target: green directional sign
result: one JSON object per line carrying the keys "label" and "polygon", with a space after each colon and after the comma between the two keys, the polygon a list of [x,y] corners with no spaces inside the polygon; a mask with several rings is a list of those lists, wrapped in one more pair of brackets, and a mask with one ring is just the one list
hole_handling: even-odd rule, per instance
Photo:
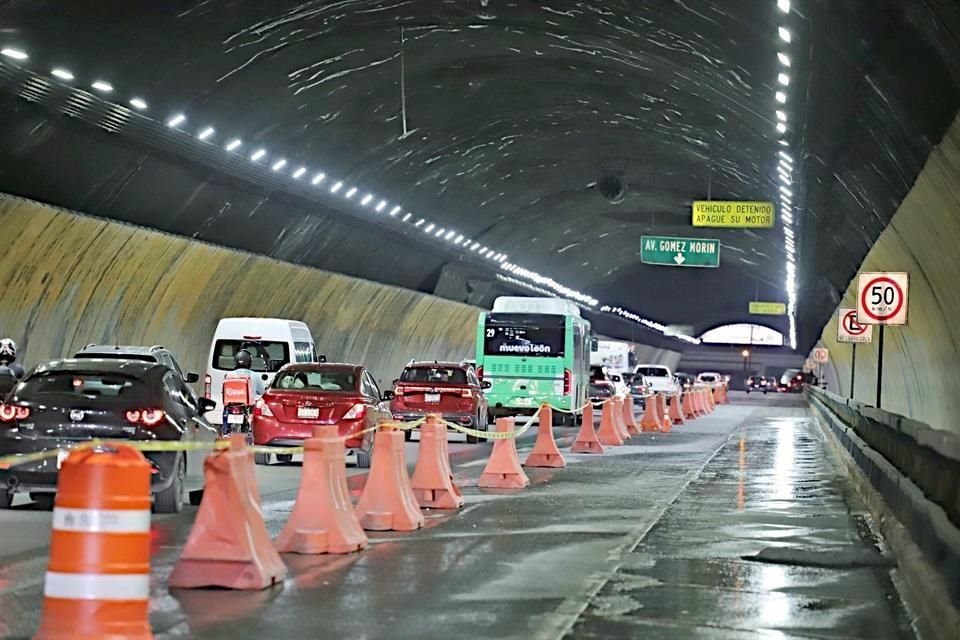
{"label": "green directional sign", "polygon": [[710,239],[649,236],[641,236],[641,261],[646,264],[670,266],[693,267],[718,267],[720,244],[718,240]]}

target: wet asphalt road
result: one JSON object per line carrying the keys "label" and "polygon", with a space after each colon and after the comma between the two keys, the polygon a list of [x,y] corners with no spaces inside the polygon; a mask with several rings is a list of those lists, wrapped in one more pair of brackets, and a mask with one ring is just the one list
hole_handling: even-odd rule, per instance
{"label": "wet asphalt road", "polygon": [[[570,455],[564,470],[528,470],[533,486],[520,492],[481,492],[475,484],[486,460],[459,458],[454,470],[468,503],[457,513],[427,512],[427,528],[410,534],[373,533],[369,550],[348,556],[284,556],[291,573],[284,585],[258,593],[205,590],[167,590],[165,583],[189,530],[192,514],[156,519],[151,621],[157,638],[239,639],[254,638],[629,638],[912,638],[905,613],[890,583],[891,567],[872,538],[865,513],[835,463],[800,397],[749,397],[667,434],[646,434],[600,456]],[[38,626],[46,548],[35,542],[14,555],[0,555],[0,638],[28,638]],[[263,510],[270,532],[278,533],[293,505],[296,466],[267,470]],[[0,535],[18,540],[25,534],[3,514]]]}

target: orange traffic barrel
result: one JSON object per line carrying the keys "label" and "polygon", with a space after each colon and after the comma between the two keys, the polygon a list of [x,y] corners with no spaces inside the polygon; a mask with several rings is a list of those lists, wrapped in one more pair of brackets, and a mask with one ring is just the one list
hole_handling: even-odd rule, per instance
{"label": "orange traffic barrel", "polygon": [[53,517],[49,562],[45,580],[41,624],[34,640],[100,640],[118,638],[133,640],[153,639],[148,617],[150,585],[151,466],[140,452],[128,446],[118,444],[72,452],[63,462],[59,475]]}

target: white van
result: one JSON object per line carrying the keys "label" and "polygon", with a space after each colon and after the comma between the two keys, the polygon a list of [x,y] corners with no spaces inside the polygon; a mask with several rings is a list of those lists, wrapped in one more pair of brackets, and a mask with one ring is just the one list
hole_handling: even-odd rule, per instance
{"label": "white van", "polygon": [[222,387],[225,376],[235,369],[235,353],[245,348],[252,356],[251,370],[260,375],[266,387],[272,381],[277,371],[283,366],[291,362],[302,363],[319,361],[312,335],[306,323],[292,320],[269,318],[241,318],[224,318],[219,321],[211,345],[205,378],[204,395],[217,402],[217,414],[222,408]]}

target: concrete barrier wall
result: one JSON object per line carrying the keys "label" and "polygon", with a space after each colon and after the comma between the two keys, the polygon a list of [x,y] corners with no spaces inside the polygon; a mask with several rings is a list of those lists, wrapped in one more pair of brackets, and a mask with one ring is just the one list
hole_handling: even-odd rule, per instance
{"label": "concrete barrier wall", "polygon": [[[960,123],[958,119],[948,130],[941,144],[931,154],[924,169],[887,228],[866,257],[860,271],[904,271],[910,273],[909,325],[901,328],[889,327],[885,333],[882,408],[929,424],[933,428],[960,432],[960,265]],[[850,397],[851,345],[836,343],[836,316],[835,312],[823,331],[821,341],[830,351],[834,373],[840,395]],[[875,331],[873,344],[857,346],[854,399],[875,404],[877,348]],[[857,283],[855,278],[845,293],[840,307],[854,307]]]}
{"label": "concrete barrier wall", "polygon": [[410,358],[459,359],[473,357],[478,309],[425,294],[298,266],[132,226],[63,211],[25,200],[0,195],[0,224],[5,231],[5,246],[0,259],[0,333],[16,339],[26,366],[42,360],[67,355],[88,343],[162,344],[175,351],[184,368],[202,373],[215,327],[220,317],[249,315],[303,319],[311,328],[319,351],[331,360],[368,363],[382,383],[389,384]]}
{"label": "concrete barrier wall", "polygon": [[[0,194],[0,224],[6,232],[6,246],[0,257],[0,334],[16,339],[24,365],[71,354],[88,343],[161,344],[173,350],[186,369],[203,373],[213,333],[220,317],[249,315],[301,319],[311,327],[319,351],[332,361],[362,362],[371,368],[383,386],[389,385],[411,358],[457,360],[474,357],[477,314],[481,309],[422,293],[283,262],[133,226],[87,216]],[[675,365],[679,353],[639,344],[638,359]]]}

